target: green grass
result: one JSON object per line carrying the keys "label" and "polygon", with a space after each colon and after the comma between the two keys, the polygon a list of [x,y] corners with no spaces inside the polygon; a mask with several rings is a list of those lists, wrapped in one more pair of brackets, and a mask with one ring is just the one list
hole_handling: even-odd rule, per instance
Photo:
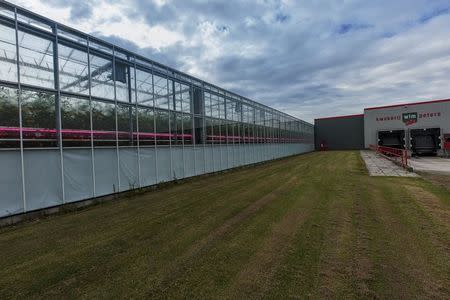
{"label": "green grass", "polygon": [[418,298],[448,298],[450,294],[450,194],[446,187],[420,178],[374,178],[368,176],[358,152],[322,152],[289,158],[249,168],[197,179],[167,188],[87,208],[83,210],[2,229],[0,233],[0,284],[1,298],[187,298]]}

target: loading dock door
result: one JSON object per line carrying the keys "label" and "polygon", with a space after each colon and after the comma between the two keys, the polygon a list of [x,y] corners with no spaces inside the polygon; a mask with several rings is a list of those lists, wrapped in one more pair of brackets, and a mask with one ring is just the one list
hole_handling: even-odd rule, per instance
{"label": "loading dock door", "polygon": [[428,154],[435,155],[440,147],[440,128],[429,128],[427,129],[411,129],[410,131],[411,145],[411,149],[414,154],[421,155]]}
{"label": "loading dock door", "polygon": [[390,131],[379,131],[378,134],[378,144],[379,146],[383,146],[401,149],[405,149],[405,131],[403,130],[394,130]]}

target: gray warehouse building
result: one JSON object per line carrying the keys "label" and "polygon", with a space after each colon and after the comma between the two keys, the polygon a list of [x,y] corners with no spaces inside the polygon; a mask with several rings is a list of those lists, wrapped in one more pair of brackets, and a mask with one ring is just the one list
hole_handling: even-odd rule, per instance
{"label": "gray warehouse building", "polygon": [[315,119],[315,146],[317,150],[322,149],[336,150],[357,149],[367,148],[371,145],[384,146],[409,150],[410,154],[427,154],[448,155],[450,148],[450,99],[411,103],[368,108],[364,109],[364,114],[358,115]]}
{"label": "gray warehouse building", "polygon": [[364,148],[364,117],[363,113],[358,115],[354,115],[331,117],[315,119],[315,147],[318,151],[320,149],[341,150],[352,150]]}

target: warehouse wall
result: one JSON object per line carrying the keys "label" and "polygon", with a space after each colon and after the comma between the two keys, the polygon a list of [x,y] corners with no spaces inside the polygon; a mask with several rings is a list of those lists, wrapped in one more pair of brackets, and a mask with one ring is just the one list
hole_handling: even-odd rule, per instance
{"label": "warehouse wall", "polygon": [[315,149],[320,150],[321,143],[325,144],[326,149],[331,150],[347,150],[364,149],[364,115],[354,115],[350,116],[345,116],[328,118],[316,119],[315,122]]}
{"label": "warehouse wall", "polygon": [[[378,131],[395,130],[405,130],[406,134],[412,129],[436,128],[440,128],[442,135],[446,134],[450,134],[450,100],[437,100],[420,103],[413,103],[401,105],[394,105],[390,106],[369,108],[365,109],[365,146],[367,147],[371,144],[378,144]],[[413,113],[417,114],[417,121],[410,124],[403,122],[403,115]]]}

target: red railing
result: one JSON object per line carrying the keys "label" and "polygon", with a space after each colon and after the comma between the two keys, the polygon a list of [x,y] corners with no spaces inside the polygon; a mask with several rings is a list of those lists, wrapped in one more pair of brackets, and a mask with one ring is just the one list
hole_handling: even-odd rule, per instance
{"label": "red railing", "polygon": [[373,145],[369,145],[370,149],[374,151],[395,162],[401,163],[401,164],[404,168],[408,168],[408,152],[407,150],[389,147],[383,146]]}

